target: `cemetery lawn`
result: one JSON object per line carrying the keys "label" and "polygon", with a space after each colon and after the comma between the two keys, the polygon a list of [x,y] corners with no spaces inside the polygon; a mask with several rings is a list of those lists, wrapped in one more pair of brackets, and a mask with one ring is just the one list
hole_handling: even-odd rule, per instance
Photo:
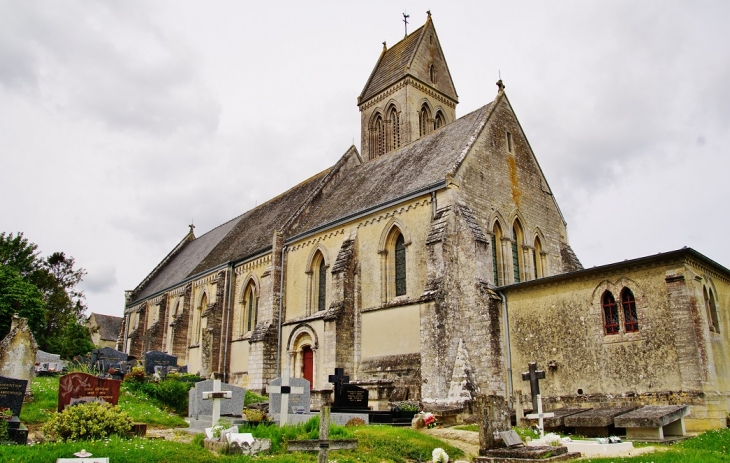
{"label": "cemetery lawn", "polygon": [[[122,382],[118,404],[122,410],[129,414],[133,421],[146,423],[150,426],[167,428],[174,427],[184,427],[188,426],[182,417],[167,411],[159,403],[143,394],[130,392]],[[39,425],[44,423],[57,411],[58,403],[59,376],[39,376],[34,379],[31,387],[33,394],[33,402],[24,403],[21,411],[20,420],[27,425]]]}

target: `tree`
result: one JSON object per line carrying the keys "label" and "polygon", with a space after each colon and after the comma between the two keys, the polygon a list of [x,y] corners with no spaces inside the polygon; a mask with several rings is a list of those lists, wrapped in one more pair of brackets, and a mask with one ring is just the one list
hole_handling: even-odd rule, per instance
{"label": "tree", "polygon": [[73,257],[67,256],[62,252],[54,252],[46,258],[41,258],[36,245],[30,242],[20,233],[14,236],[3,232],[0,236],[0,267],[3,273],[0,282],[0,336],[4,336],[9,331],[11,315],[16,312],[28,319],[32,331],[41,349],[51,352],[58,353],[67,358],[88,352],[93,348],[88,330],[84,325],[84,313],[86,309],[83,292],[76,288],[86,273],[82,268],[74,269],[75,261]]}

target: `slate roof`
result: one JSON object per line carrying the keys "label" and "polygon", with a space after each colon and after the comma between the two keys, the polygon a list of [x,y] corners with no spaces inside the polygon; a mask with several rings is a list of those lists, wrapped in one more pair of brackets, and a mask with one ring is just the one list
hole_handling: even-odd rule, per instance
{"label": "slate roof", "polygon": [[417,29],[392,47],[384,51],[364,89],[359,100],[363,102],[385,89],[405,76],[412,57],[420,40],[420,37],[425,27],[425,25]]}
{"label": "slate roof", "polygon": [[314,176],[267,202],[223,224],[187,243],[154,274],[147,277],[148,281],[136,289],[129,304],[133,304],[181,282],[190,277],[204,271],[233,260],[237,260],[264,251],[270,247],[274,230],[280,228],[308,197],[317,186],[327,170]]}
{"label": "slate roof", "polygon": [[[134,304],[180,283],[193,276],[230,262],[237,262],[267,251],[271,248],[274,231],[283,228],[295,214],[300,214],[286,232],[287,238],[303,234],[412,195],[421,193],[426,189],[445,185],[446,176],[457,168],[490,113],[489,104],[398,150],[361,164],[352,165],[342,161],[355,151],[352,147],[335,166],[317,174],[267,202],[193,240],[182,242],[179,249],[148,276],[134,292],[128,305]],[[326,192],[321,191],[326,183]]]}
{"label": "slate roof", "polygon": [[306,215],[301,218],[296,228],[289,231],[291,237],[366,211],[373,208],[408,196],[440,183],[445,184],[446,175],[454,171],[463,158],[464,151],[471,143],[489,114],[491,103],[402,148],[355,167],[341,177],[336,185],[331,186],[328,192],[315,200]]}
{"label": "slate roof", "polygon": [[95,313],[92,313],[98,327],[98,331],[101,340],[110,341],[116,341],[122,326],[123,318],[119,317]]}

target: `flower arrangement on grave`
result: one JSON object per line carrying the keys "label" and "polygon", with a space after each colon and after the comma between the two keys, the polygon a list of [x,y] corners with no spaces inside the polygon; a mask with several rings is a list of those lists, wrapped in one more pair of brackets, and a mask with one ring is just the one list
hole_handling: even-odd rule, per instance
{"label": "flower arrangement on grave", "polygon": [[412,412],[416,413],[420,411],[420,407],[418,403],[416,402],[408,401],[404,401],[402,402],[398,402],[395,407],[396,407],[398,411],[407,412]]}
{"label": "flower arrangement on grave", "polygon": [[449,457],[447,453],[441,448],[437,448],[433,450],[432,455],[432,462],[435,463],[448,463],[449,461]]}
{"label": "flower arrangement on grave", "polygon": [[244,413],[248,421],[252,423],[257,423],[269,421],[269,417],[261,410],[252,408],[244,409]]}
{"label": "flower arrangement on grave", "polygon": [[12,410],[7,407],[0,407],[0,420],[4,420],[8,421],[12,418],[13,414]]}
{"label": "flower arrangement on grave", "polygon": [[424,423],[428,428],[432,428],[436,427],[436,419],[435,417],[432,413],[428,412],[424,415]]}

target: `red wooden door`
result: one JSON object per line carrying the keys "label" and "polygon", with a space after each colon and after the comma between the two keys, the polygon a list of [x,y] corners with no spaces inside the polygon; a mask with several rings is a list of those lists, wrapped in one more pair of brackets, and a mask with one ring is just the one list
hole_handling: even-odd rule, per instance
{"label": "red wooden door", "polygon": [[313,353],[312,349],[308,346],[304,346],[302,349],[302,360],[303,358],[302,374],[303,378],[310,382],[310,389],[313,389]]}

